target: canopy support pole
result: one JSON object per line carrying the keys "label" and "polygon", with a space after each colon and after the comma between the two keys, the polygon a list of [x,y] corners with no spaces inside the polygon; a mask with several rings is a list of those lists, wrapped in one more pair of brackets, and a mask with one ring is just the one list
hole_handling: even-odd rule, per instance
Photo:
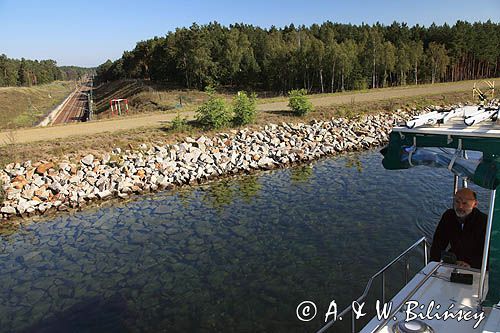
{"label": "canopy support pole", "polygon": [[483,251],[483,256],[481,270],[480,281],[478,295],[479,302],[482,303],[485,295],[483,295],[484,291],[484,287],[486,275],[486,271],[488,260],[490,243],[493,218],[495,203],[496,189],[491,190],[490,197],[488,212],[488,216],[487,223],[486,232]]}

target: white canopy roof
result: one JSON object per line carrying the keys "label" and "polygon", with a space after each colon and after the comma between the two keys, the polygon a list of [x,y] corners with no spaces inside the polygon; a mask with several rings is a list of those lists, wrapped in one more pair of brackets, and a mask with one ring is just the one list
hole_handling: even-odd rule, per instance
{"label": "white canopy roof", "polygon": [[[480,106],[466,106],[454,110],[455,115],[443,124],[439,123],[433,123],[433,119],[442,118],[443,112],[434,112],[417,117],[416,119],[420,118],[420,122],[424,122],[425,124],[411,128],[407,126],[394,127],[392,131],[404,133],[451,135],[455,135],[479,137],[489,137],[500,138],[500,120],[493,121],[488,119],[477,122],[470,126],[467,126],[464,119],[473,119],[469,117],[481,111]],[[429,121],[422,121],[425,117]],[[483,111],[484,112],[495,113],[491,111]],[[407,122],[407,124],[414,124],[411,122]],[[440,115],[433,117],[436,114]],[[498,115],[498,108],[497,110],[497,117]]]}

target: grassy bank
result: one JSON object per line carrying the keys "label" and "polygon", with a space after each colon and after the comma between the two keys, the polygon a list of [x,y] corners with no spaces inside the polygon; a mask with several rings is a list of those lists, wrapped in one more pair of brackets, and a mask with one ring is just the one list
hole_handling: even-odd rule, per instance
{"label": "grassy bank", "polygon": [[[209,98],[206,93],[202,91],[184,89],[163,85],[146,80],[127,79],[110,82],[97,87],[94,92],[94,108],[96,115],[96,119],[106,119],[111,117],[109,104],[111,99],[127,98],[129,103],[129,115],[160,112],[167,113],[174,113],[178,110],[194,110]],[[460,82],[413,85],[340,92],[309,95],[314,99],[336,99],[337,101],[342,100],[346,103],[352,100],[358,100],[363,101],[377,99],[388,99],[406,95],[409,90],[418,90],[417,94],[413,91],[410,95],[431,95],[439,92],[446,94],[458,91],[470,91],[477,81],[458,81]],[[288,96],[280,96],[267,92],[262,91],[257,93],[258,97],[257,103],[260,105],[274,103],[288,103]],[[222,91],[218,96],[230,103],[235,95],[235,91]],[[485,82],[479,82],[477,86],[486,91]],[[500,79],[490,79],[494,81]],[[326,102],[322,101],[322,105]]]}
{"label": "grassy bank", "polygon": [[49,84],[32,87],[8,87],[0,88],[0,129],[11,129],[23,127],[29,127],[33,126],[41,120],[49,112],[65,99],[75,87],[74,82],[68,81],[59,81]]}
{"label": "grassy bank", "polygon": [[[21,144],[15,142],[0,147],[0,167],[8,163],[29,160],[45,160],[58,159],[65,155],[76,158],[89,153],[99,155],[105,152],[109,152],[113,147],[119,147],[123,149],[137,148],[140,143],[158,143],[162,144],[175,142],[187,136],[197,136],[203,134],[212,134],[212,131],[205,131],[197,127],[194,122],[188,122],[187,126],[182,130],[173,129],[170,124],[154,127],[139,128],[132,130],[102,134],[95,136],[84,136],[72,137],[45,142],[37,142]],[[391,99],[372,102],[353,102],[345,104],[319,107],[313,112],[304,117],[299,118],[294,116],[289,111],[269,111],[259,112],[254,126],[258,127],[270,123],[293,122],[307,122],[313,120],[325,120],[334,117],[354,117],[365,114],[385,112],[393,112],[398,109],[409,109],[414,108],[419,109],[429,105],[445,105],[468,102],[471,98],[470,91],[444,94]],[[228,128],[221,131],[228,131],[232,129]]]}
{"label": "grassy bank", "polygon": [[173,113],[177,108],[195,107],[203,103],[207,98],[206,93],[195,90],[190,90],[174,89],[151,83],[152,82],[141,80],[120,80],[101,85],[94,90],[94,105],[97,119],[103,119],[111,117],[109,104],[111,99],[127,98],[129,103],[129,114],[135,114],[148,112],[167,111],[171,110]]}

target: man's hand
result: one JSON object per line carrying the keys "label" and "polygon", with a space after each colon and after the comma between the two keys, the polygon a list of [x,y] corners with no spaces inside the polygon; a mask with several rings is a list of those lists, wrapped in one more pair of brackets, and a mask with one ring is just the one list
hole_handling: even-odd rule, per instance
{"label": "man's hand", "polygon": [[468,268],[472,267],[466,262],[462,261],[457,261],[456,264],[457,265],[464,268]]}

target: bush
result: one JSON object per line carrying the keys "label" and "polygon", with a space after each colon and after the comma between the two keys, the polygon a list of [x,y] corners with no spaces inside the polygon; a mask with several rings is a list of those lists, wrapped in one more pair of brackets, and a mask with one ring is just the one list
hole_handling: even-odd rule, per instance
{"label": "bush", "polygon": [[289,102],[288,106],[291,108],[294,115],[298,116],[302,116],[314,110],[311,102],[306,98],[307,91],[304,89],[299,90],[293,90],[289,92]]}
{"label": "bush", "polygon": [[255,121],[256,115],[256,97],[253,93],[249,98],[246,93],[240,90],[233,100],[234,122],[237,125],[246,125],[251,123]]}
{"label": "bush", "polygon": [[180,113],[178,112],[175,118],[172,120],[171,125],[172,130],[177,131],[184,131],[188,129],[189,127],[188,123],[186,118],[181,118]]}
{"label": "bush", "polygon": [[368,89],[369,85],[366,79],[357,79],[359,80],[355,80],[353,84],[353,90],[364,90]]}
{"label": "bush", "polygon": [[201,125],[207,128],[211,128],[216,129],[228,126],[232,118],[231,111],[227,106],[225,101],[221,98],[215,96],[215,90],[211,87],[207,87],[205,90],[209,97],[208,101],[199,107],[196,111],[196,119],[199,123]]}

